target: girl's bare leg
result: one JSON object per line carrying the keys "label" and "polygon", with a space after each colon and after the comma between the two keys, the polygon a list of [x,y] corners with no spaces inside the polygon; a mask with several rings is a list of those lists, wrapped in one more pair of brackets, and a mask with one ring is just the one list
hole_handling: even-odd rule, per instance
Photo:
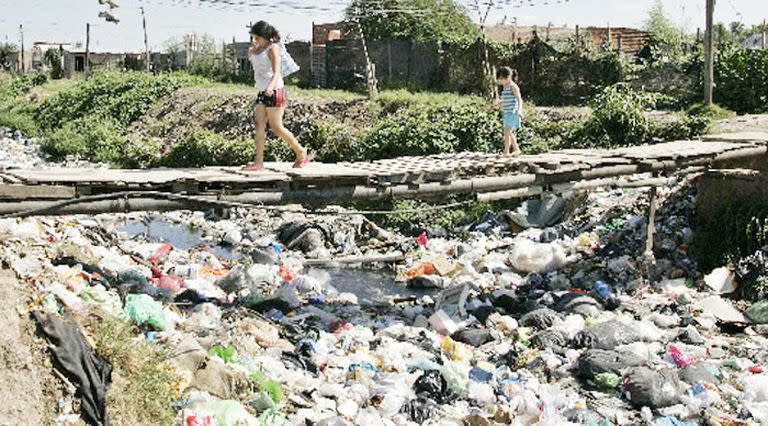
{"label": "girl's bare leg", "polygon": [[[517,140],[516,134],[516,130],[514,130],[510,129],[510,142],[512,149],[512,156],[518,156],[522,153],[519,147]],[[509,150],[509,147],[507,147],[507,150]]]}
{"label": "girl's bare leg", "polygon": [[254,164],[246,166],[245,169],[251,171],[258,171],[263,170],[264,156],[264,151],[266,140],[266,130],[268,119],[267,110],[264,105],[257,105],[254,113],[255,129],[256,151],[256,156]]}
{"label": "girl's bare leg", "polygon": [[300,145],[296,138],[288,129],[284,127],[283,122],[284,108],[266,108],[270,128],[279,138],[286,142],[295,154],[297,162],[301,162],[305,157],[307,153],[306,149]]}
{"label": "girl's bare leg", "polygon": [[512,142],[512,129],[505,128],[504,130],[503,137],[504,147],[503,156],[508,157],[506,156],[510,156],[510,149]]}

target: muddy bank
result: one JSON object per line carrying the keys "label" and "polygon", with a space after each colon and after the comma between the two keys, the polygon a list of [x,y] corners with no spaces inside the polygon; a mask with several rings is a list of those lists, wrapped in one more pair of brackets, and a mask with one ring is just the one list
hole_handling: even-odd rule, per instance
{"label": "muddy bank", "polygon": [[20,282],[13,271],[0,267],[0,386],[3,402],[0,406],[0,417],[2,424],[13,425],[51,425],[57,413],[57,405],[72,404],[71,397],[65,398],[64,386],[53,370],[53,365],[46,352],[47,342],[36,334],[36,326],[30,317],[28,309],[37,293],[26,283]]}

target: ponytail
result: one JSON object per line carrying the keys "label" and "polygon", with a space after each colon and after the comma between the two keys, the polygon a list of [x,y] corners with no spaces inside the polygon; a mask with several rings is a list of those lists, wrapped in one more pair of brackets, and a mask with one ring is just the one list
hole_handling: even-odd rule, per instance
{"label": "ponytail", "polygon": [[271,42],[276,43],[280,42],[281,36],[278,30],[274,27],[265,21],[259,21],[251,27],[250,33],[268,40]]}

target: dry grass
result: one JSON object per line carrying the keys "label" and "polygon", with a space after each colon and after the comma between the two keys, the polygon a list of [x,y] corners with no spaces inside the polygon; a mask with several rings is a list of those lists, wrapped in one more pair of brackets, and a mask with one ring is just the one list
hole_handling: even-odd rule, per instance
{"label": "dry grass", "polygon": [[167,351],[137,340],[138,330],[129,324],[105,315],[101,318],[92,318],[85,321],[85,327],[93,338],[97,352],[108,359],[112,363],[113,369],[112,377],[113,381],[108,391],[108,412],[113,425],[164,425],[173,424],[176,412],[172,406],[181,396],[176,385],[181,378],[165,363],[171,353]]}

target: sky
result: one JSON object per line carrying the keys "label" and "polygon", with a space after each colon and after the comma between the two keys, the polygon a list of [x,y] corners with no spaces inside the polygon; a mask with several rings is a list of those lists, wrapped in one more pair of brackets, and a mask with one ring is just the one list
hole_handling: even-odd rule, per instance
{"label": "sky", "polygon": [[[334,22],[341,19],[346,2],[342,0],[311,1],[307,0],[233,0],[234,3],[245,3],[249,6],[214,6],[210,0],[114,0],[120,6],[112,12],[121,22],[116,25],[98,18],[99,11],[109,10],[97,0],[0,0],[0,42],[20,43],[19,24],[23,25],[26,46],[36,41],[84,43],[86,22],[91,22],[91,46],[94,51],[124,51],[141,52],[144,48],[140,5],[146,12],[149,42],[151,50],[161,50],[168,39],[190,33],[211,34],[219,44],[235,37],[240,42],[248,39],[246,25],[262,18],[277,26],[288,40],[310,40],[312,23]],[[489,24],[501,22],[506,15],[507,23],[516,18],[519,25],[546,25],[551,22],[555,26],[618,26],[641,27],[654,0],[514,0],[512,4],[523,4],[522,7],[507,6],[502,10],[494,10],[488,20]],[[722,22],[740,21],[747,25],[757,24],[768,18],[768,0],[717,0],[715,21]],[[704,25],[705,0],[662,0],[666,12],[674,22],[692,32]]]}

